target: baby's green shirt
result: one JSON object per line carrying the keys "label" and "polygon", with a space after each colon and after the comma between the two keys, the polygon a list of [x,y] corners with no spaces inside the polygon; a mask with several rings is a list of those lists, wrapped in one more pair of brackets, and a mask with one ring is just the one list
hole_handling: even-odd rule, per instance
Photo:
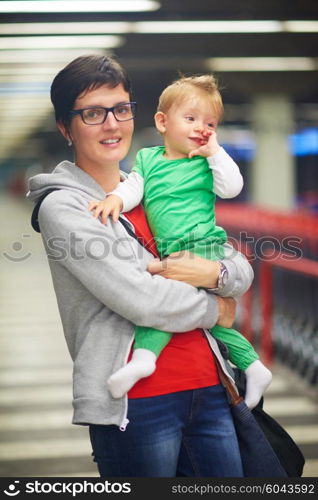
{"label": "baby's green shirt", "polygon": [[213,174],[205,157],[198,156],[174,160],[170,160],[164,157],[165,146],[159,146],[142,149],[138,152],[133,170],[139,174],[144,180],[144,206],[149,224],[156,241],[159,253],[162,257],[176,251],[189,250],[211,260],[223,258],[222,246],[227,240],[227,235],[223,228],[217,226],[215,222],[215,202],[216,196],[213,191]]}

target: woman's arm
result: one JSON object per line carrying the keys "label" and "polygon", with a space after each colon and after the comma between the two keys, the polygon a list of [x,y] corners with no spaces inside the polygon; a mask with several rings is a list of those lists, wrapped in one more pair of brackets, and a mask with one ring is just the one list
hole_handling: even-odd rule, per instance
{"label": "woman's arm", "polygon": [[211,261],[203,258],[188,251],[183,251],[170,254],[168,257],[162,260],[154,259],[149,262],[147,268],[150,273],[154,275],[160,275],[166,278],[184,282],[196,287],[203,288],[216,288],[218,283],[218,278],[220,270],[220,263],[217,261]]}
{"label": "woman's arm", "polygon": [[[154,259],[148,263],[148,270],[153,274],[158,274],[166,278],[182,281],[196,287],[203,288],[213,289],[217,288],[220,269],[220,263],[217,261],[210,261],[192,253],[187,251],[171,253],[169,257],[162,260]],[[241,253],[237,251],[229,244],[224,244],[224,251],[225,255],[222,261],[228,272],[227,282],[224,287],[219,292],[213,291],[223,297],[240,297],[248,290],[252,283],[254,275],[253,269],[245,256]]]}

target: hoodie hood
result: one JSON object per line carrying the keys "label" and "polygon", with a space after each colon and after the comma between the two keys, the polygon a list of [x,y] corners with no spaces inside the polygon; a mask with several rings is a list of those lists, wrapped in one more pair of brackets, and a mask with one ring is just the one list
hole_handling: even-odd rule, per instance
{"label": "hoodie hood", "polygon": [[54,169],[52,173],[46,173],[35,175],[29,179],[29,190],[26,196],[32,201],[36,202],[48,192],[57,189],[64,189],[81,192],[92,199],[103,199],[105,196],[105,192],[97,182],[89,175],[73,163],[68,161],[63,161]]}

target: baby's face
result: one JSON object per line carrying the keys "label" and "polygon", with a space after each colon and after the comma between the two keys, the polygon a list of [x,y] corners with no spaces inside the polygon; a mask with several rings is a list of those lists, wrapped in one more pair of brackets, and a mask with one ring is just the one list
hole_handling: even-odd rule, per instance
{"label": "baby's face", "polygon": [[195,93],[182,101],[174,103],[165,115],[165,129],[163,133],[166,152],[166,156],[170,159],[178,159],[188,157],[189,152],[203,145],[208,141],[209,135],[207,132],[216,130],[219,118],[213,103],[209,97],[198,93]]}

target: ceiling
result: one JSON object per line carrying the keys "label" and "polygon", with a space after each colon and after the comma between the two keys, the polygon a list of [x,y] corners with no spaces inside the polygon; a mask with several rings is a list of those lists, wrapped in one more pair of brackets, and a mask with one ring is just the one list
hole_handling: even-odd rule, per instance
{"label": "ceiling", "polygon": [[[90,6],[91,12],[38,13],[21,12],[16,1],[13,12],[4,12],[2,8],[7,2],[0,2],[0,164],[11,162],[18,158],[28,159],[43,153],[54,153],[54,149],[60,145],[53,136],[54,124],[49,96],[51,78],[69,61],[81,53],[109,52],[116,55],[132,76],[135,99],[138,103],[137,127],[151,126],[157,97],[166,84],[178,76],[178,72],[191,73],[214,71],[220,81],[225,104],[230,111],[228,120],[246,121],[246,107],[255,93],[266,92],[289,93],[296,104],[299,119],[318,125],[318,0],[296,0],[278,2],[274,0],[158,0],[155,10],[136,12],[92,12],[95,1],[84,2],[73,0],[74,9],[83,5]],[[245,30],[233,21],[258,21],[252,28],[252,32],[241,32]],[[250,70],[244,70],[245,57],[250,58]],[[267,65],[276,62],[276,70],[266,71]],[[119,8],[122,0],[112,0],[111,5]],[[308,21],[301,26],[286,21]],[[192,21],[190,27],[181,25],[180,21]],[[127,0],[136,6],[138,0]],[[60,3],[50,0],[46,4]],[[260,21],[277,21],[272,24]],[[210,21],[220,21],[216,25]]]}

